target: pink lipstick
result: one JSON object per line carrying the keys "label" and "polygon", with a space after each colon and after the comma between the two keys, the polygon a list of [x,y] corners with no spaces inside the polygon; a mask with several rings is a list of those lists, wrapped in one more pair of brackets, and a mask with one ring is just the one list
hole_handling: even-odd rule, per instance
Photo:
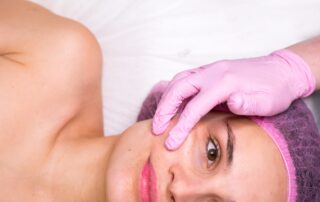
{"label": "pink lipstick", "polygon": [[140,196],[141,202],[156,202],[157,192],[156,181],[156,177],[155,172],[149,158],[148,159],[143,168],[141,173],[140,180]]}

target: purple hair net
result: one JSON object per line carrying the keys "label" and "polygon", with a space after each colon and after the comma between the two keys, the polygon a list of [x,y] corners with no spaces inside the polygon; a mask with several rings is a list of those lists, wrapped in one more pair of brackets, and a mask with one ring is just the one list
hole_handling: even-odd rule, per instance
{"label": "purple hair net", "polygon": [[[249,117],[268,133],[278,147],[286,166],[288,177],[288,202],[320,202],[320,135],[314,119],[311,113],[302,100],[296,100],[291,105],[288,110],[275,116],[267,117]],[[143,103],[143,104],[137,119],[139,121],[152,118],[155,112],[164,90],[169,82],[162,81],[153,87],[153,88]],[[226,104],[222,104],[214,109],[220,111],[229,111]]]}

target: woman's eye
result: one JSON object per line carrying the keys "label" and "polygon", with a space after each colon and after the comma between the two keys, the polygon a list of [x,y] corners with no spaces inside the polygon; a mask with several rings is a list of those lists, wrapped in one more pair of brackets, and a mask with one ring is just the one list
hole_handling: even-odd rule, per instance
{"label": "woman's eye", "polygon": [[217,145],[214,140],[210,137],[209,138],[207,146],[207,155],[208,163],[208,167],[212,165],[212,164],[216,162],[216,161],[219,156],[219,149]]}

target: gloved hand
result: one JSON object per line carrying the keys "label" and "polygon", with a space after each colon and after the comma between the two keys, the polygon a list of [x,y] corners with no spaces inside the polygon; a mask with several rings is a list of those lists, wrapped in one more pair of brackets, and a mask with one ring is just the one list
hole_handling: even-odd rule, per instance
{"label": "gloved hand", "polygon": [[158,135],[164,132],[167,127],[170,120],[173,117],[184,102],[189,99],[179,118],[178,122],[170,132],[165,144],[168,150],[172,150],[176,149],[183,143],[190,131],[201,118],[219,103],[226,102],[231,112],[241,115],[247,115],[270,116],[281,112],[287,109],[293,100],[310,95],[315,89],[315,79],[308,65],[299,56],[288,50],[285,49],[274,52],[267,56],[247,59],[231,60],[226,60],[220,61],[198,68],[182,72],[176,75],[170,82],[161,99],[153,119],[153,130],[154,134]]}

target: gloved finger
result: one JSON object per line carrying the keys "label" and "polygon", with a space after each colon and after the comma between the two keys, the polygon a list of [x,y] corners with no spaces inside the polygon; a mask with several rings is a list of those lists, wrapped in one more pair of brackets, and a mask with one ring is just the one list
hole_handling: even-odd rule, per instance
{"label": "gloved finger", "polygon": [[181,72],[175,75],[171,81],[170,82],[167,89],[168,89],[175,85],[178,81],[183,79],[191,75],[200,71],[202,71],[198,68],[193,68],[195,69],[189,69]]}
{"label": "gloved finger", "polygon": [[185,140],[192,129],[202,117],[206,114],[213,108],[217,105],[223,102],[228,98],[229,92],[221,88],[216,90],[212,92],[208,91],[208,92],[201,92],[196,95],[186,106],[179,118],[178,122],[173,129],[169,132],[169,136],[166,140],[165,145],[169,150],[174,150],[180,147],[180,146]]}
{"label": "gloved finger", "polygon": [[169,87],[163,95],[160,101],[155,114],[153,118],[153,134],[158,135],[164,132],[168,125],[171,118],[175,115],[183,101],[193,95],[199,92],[199,88],[196,86],[192,84],[193,75],[189,75],[189,76],[179,80],[173,85]]}
{"label": "gloved finger", "polygon": [[262,92],[246,93],[238,92],[240,93],[235,93],[231,95],[228,99],[227,104],[231,112],[232,112],[239,115],[248,115],[253,116],[257,115],[262,116],[269,116],[273,115],[277,113],[277,109],[273,106],[271,98],[268,97],[266,92]]}
{"label": "gloved finger", "polygon": [[181,79],[185,78],[185,77],[190,75],[191,73],[192,75],[192,70],[188,70],[190,69],[180,72],[173,77],[172,81],[180,80]]}

